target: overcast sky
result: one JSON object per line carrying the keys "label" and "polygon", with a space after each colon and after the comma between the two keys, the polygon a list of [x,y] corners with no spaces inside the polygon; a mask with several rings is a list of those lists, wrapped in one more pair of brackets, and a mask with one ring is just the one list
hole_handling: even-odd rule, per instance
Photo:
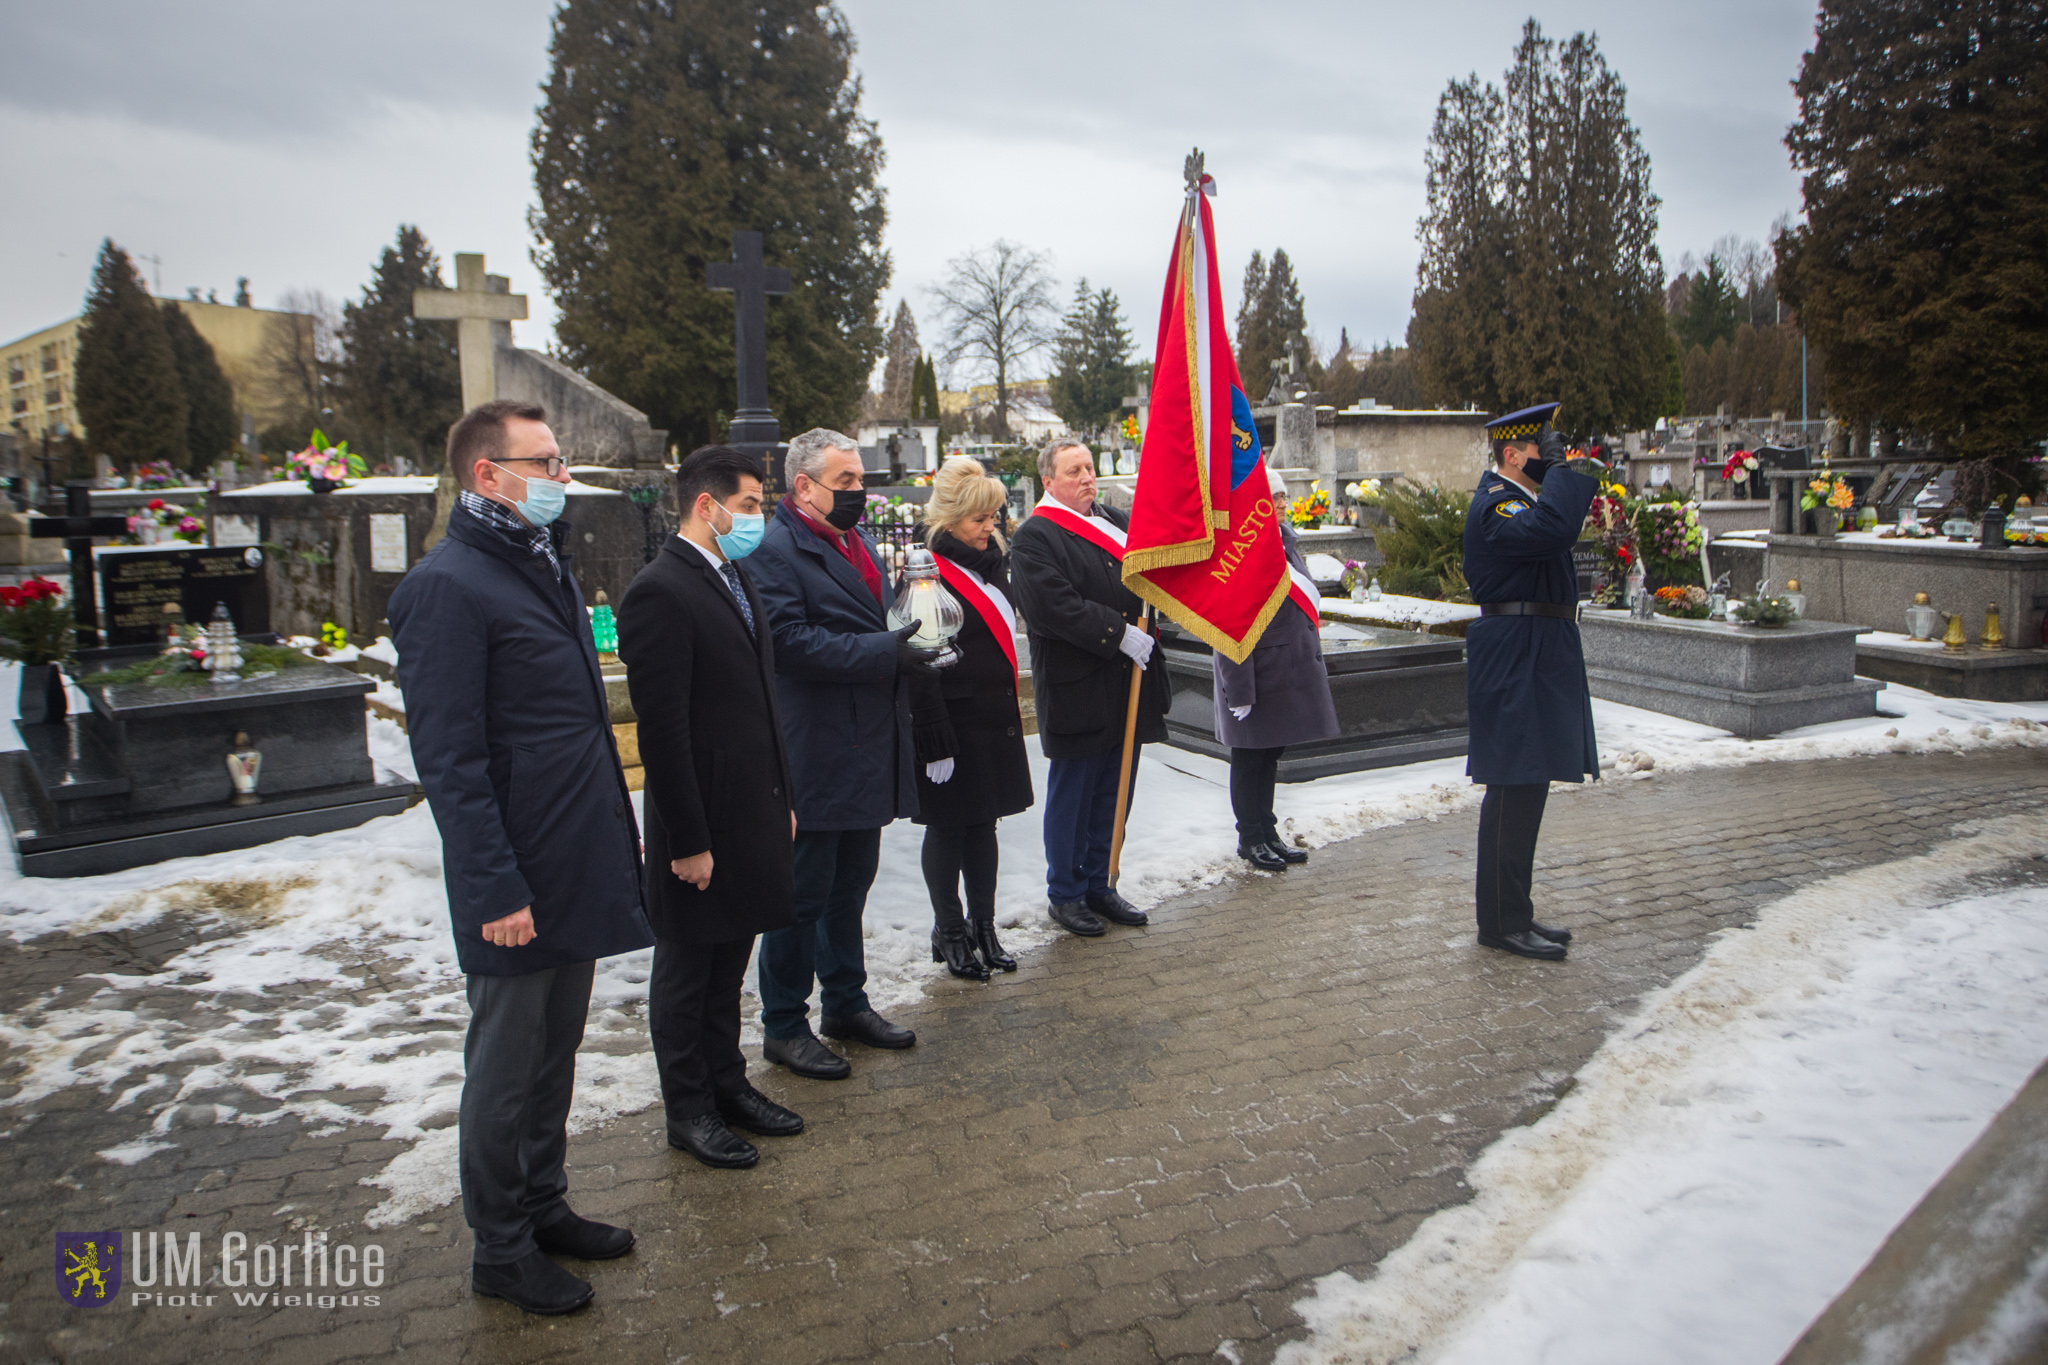
{"label": "overcast sky", "polygon": [[[1007,5],[938,0],[846,0],[868,112],[884,138],[892,277],[883,318],[907,296],[931,344],[929,285],[959,253],[1003,236],[1052,255],[1064,297],[1079,276],[1117,290],[1148,353],[1188,148],[1200,144],[1221,190],[1213,210],[1230,301],[1249,252],[1284,247],[1295,261],[1313,331],[1327,349],[1347,326],[1355,344],[1404,334],[1414,281],[1425,140],[1443,85],[1472,71],[1497,81],[1530,13],[1557,39],[1588,28],[1629,89],[1629,110],[1651,154],[1667,267],[1725,234],[1761,239],[1800,196],[1781,138],[1796,109],[1790,86],[1812,35],[1812,0],[1736,0],[1680,6],[1628,0],[1390,3],[1046,0]],[[166,296],[213,288],[227,302],[241,274],[265,307],[291,288],[357,297],[398,222],[417,222],[442,257],[477,249],[530,300],[533,320],[516,326],[521,345],[547,346],[553,311],[530,260],[528,138],[546,69],[551,0],[352,0],[349,4],[0,0],[0,135],[13,171],[0,217],[0,341],[76,313],[103,236],[127,247]]]}

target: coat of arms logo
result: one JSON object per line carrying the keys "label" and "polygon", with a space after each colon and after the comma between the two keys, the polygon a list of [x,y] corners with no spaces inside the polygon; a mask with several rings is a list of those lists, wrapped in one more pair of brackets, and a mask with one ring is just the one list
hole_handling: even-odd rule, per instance
{"label": "coat of arms logo", "polygon": [[103,1307],[117,1298],[121,1283],[122,1238],[119,1230],[100,1232],[57,1232],[55,1244],[55,1274],[60,1296],[65,1303],[81,1307]]}

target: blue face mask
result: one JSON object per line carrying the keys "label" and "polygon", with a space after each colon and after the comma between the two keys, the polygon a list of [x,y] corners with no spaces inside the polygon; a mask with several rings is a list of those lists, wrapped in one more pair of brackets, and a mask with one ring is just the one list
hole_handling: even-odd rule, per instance
{"label": "blue face mask", "polygon": [[537,528],[549,525],[561,515],[566,505],[566,485],[551,479],[528,477],[526,481],[526,500],[511,504],[529,524]]}
{"label": "blue face mask", "polygon": [[738,560],[752,553],[760,544],[765,533],[765,516],[759,513],[743,514],[722,508],[731,520],[731,529],[725,533],[714,533],[718,547],[728,560]]}

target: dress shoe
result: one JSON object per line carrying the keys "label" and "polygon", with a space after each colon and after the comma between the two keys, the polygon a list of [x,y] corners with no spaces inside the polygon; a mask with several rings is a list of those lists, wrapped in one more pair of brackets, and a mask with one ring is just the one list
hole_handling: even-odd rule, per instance
{"label": "dress shoe", "polygon": [[1293,865],[1305,864],[1309,859],[1309,853],[1305,850],[1292,847],[1276,836],[1266,842],[1266,847],[1286,864]]}
{"label": "dress shoe", "polygon": [[1565,946],[1551,941],[1530,931],[1523,931],[1499,936],[1478,934],[1478,941],[1481,945],[1529,958],[1552,961],[1563,961],[1567,954]]}
{"label": "dress shoe", "polygon": [[1019,968],[1016,959],[1006,951],[998,939],[995,930],[995,925],[992,917],[987,919],[975,919],[970,926],[970,935],[982,960],[988,968],[1005,972],[1014,972]]}
{"label": "dress shoe", "polygon": [[668,1127],[668,1140],[671,1146],[688,1153],[707,1166],[725,1169],[743,1169],[753,1167],[759,1159],[758,1150],[750,1143],[733,1133],[717,1112],[711,1112]]}
{"label": "dress shoe", "polygon": [[1077,936],[1090,937],[1102,936],[1106,931],[1106,924],[1089,907],[1085,901],[1049,902],[1049,914],[1056,924]]}
{"label": "dress shoe", "polygon": [[844,1016],[821,1016],[821,1031],[826,1037],[859,1042],[873,1048],[897,1050],[906,1049],[914,1045],[916,1037],[912,1030],[895,1025],[871,1009]]}
{"label": "dress shoe", "polygon": [[1241,844],[1238,850],[1238,856],[1248,862],[1255,868],[1262,871],[1275,872],[1284,871],[1287,865],[1286,861],[1267,845],[1262,843]]}
{"label": "dress shoe", "polygon": [[590,1261],[610,1260],[623,1256],[633,1248],[636,1239],[630,1230],[590,1220],[570,1212],[564,1217],[534,1232],[535,1242],[540,1251],[553,1255],[563,1255]]}
{"label": "dress shoe", "polygon": [[1087,907],[1101,918],[1120,925],[1131,927],[1142,927],[1149,923],[1148,914],[1125,899],[1114,888],[1100,892],[1090,892],[1086,898]]}
{"label": "dress shoe", "polygon": [[550,1316],[573,1312],[589,1303],[594,1292],[590,1284],[558,1266],[542,1250],[536,1249],[517,1261],[500,1264],[472,1263],[472,1286],[475,1293],[502,1299],[529,1313]]}
{"label": "dress shoe", "polygon": [[955,923],[943,929],[934,928],[931,939],[932,961],[945,963],[950,974],[957,978],[980,981],[988,980],[989,972],[976,955],[965,925]]}
{"label": "dress shoe", "polygon": [[1573,935],[1571,929],[1547,926],[1539,923],[1531,922],[1531,932],[1554,943],[1562,945],[1571,943]]}
{"label": "dress shoe", "polygon": [[850,1075],[851,1068],[847,1061],[822,1044],[814,1035],[807,1032],[792,1039],[766,1039],[763,1044],[763,1056],[766,1061],[784,1066],[799,1075],[814,1079],[827,1080],[843,1079]]}
{"label": "dress shoe", "polygon": [[762,1136],[777,1137],[795,1136],[804,1130],[805,1122],[803,1117],[771,1100],[750,1087],[736,1095],[720,1097],[717,1101],[718,1113],[728,1126]]}

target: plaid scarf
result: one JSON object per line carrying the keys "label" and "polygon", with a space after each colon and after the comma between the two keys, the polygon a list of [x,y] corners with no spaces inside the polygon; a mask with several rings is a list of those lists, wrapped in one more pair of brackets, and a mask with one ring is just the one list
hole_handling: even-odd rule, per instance
{"label": "plaid scarf", "polygon": [[467,489],[462,489],[457,496],[460,506],[486,525],[511,537],[525,542],[535,554],[544,555],[550,565],[557,583],[561,578],[561,564],[548,529],[532,527],[501,505]]}

